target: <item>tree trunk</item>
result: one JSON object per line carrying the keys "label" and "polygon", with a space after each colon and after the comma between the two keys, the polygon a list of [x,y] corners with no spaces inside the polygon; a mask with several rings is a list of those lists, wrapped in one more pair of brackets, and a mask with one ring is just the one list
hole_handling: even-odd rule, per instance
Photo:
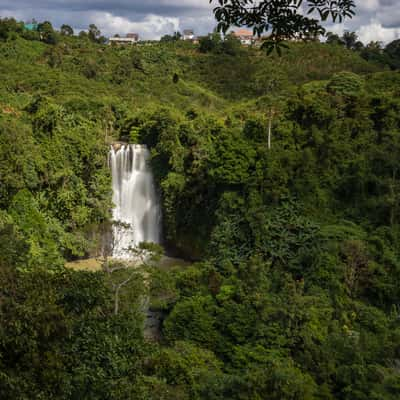
{"label": "tree trunk", "polygon": [[272,125],[275,112],[275,109],[271,107],[269,110],[268,121],[268,135],[267,142],[268,150],[270,150],[272,146],[271,141],[272,143]]}
{"label": "tree trunk", "polygon": [[270,114],[270,117],[268,123],[268,150],[272,149],[271,148],[271,144],[272,128],[272,114]]}

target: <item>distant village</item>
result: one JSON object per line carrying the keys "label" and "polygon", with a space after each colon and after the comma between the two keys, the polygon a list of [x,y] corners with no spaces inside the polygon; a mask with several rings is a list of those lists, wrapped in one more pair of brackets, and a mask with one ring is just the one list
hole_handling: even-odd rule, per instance
{"label": "distant village", "polygon": [[[202,38],[213,35],[212,33],[205,36],[196,36],[194,29],[185,29],[181,32],[176,32],[172,35],[164,35],[161,39],[161,41],[166,40],[178,40],[189,41],[197,45]],[[140,43],[140,35],[137,33],[127,33],[124,37],[117,34],[107,39],[103,37],[105,43],[112,45],[130,45]],[[228,34],[238,39],[241,43],[243,45],[249,46],[261,41],[266,38],[261,38],[254,35],[252,31],[245,29],[239,29]],[[25,30],[30,31],[39,31],[39,25],[34,18],[32,21],[24,23]],[[73,34],[73,31],[71,27],[64,25],[61,29],[62,32],[64,27],[68,27],[70,31],[69,35]],[[97,26],[92,25],[97,32]],[[79,36],[86,32],[82,31]],[[99,30],[97,34],[101,34]],[[51,25],[50,23],[46,22],[46,23]]]}
{"label": "distant village", "polygon": [[[109,38],[102,36],[100,30],[93,24],[91,24],[88,31],[82,31],[76,36],[83,37],[87,36],[92,40],[99,43],[117,46],[132,45],[140,43],[150,44],[156,42],[170,42],[183,41],[190,42],[194,44],[199,44],[202,39],[207,39],[219,34],[214,32],[203,36],[196,36],[194,29],[185,29],[181,32],[177,31],[172,34],[166,34],[158,40],[141,40],[139,33],[128,33],[123,36],[116,34]],[[235,38],[244,46],[260,46],[263,41],[269,37],[267,36],[259,37],[250,30],[241,28],[242,29],[233,30],[229,33],[220,39],[224,40],[229,37]],[[25,30],[38,32],[42,37],[44,30],[50,35],[55,32],[50,22],[46,22],[39,24],[34,20],[24,23]],[[67,25],[62,25],[60,31],[61,35],[74,36],[73,29]],[[317,36],[307,38],[310,40],[318,40]],[[289,41],[296,41],[300,38],[290,38]]]}
{"label": "distant village", "polygon": [[[254,44],[262,40],[254,35],[250,30],[242,29],[229,33],[240,41],[242,45],[249,46]],[[129,33],[124,37],[117,35],[108,39],[108,43],[111,45],[130,45],[138,43],[140,39],[139,34],[135,33]],[[201,36],[196,36],[194,30],[190,29],[184,29],[181,35],[178,31],[174,37],[184,41],[188,41],[198,45]]]}

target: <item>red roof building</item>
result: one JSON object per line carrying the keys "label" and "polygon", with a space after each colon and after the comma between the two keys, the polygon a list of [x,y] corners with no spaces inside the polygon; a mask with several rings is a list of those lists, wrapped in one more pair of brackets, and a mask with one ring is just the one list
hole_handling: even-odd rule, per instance
{"label": "red roof building", "polygon": [[243,45],[250,45],[254,43],[256,39],[252,31],[244,29],[238,29],[240,30],[230,32],[234,35],[234,36],[240,40]]}

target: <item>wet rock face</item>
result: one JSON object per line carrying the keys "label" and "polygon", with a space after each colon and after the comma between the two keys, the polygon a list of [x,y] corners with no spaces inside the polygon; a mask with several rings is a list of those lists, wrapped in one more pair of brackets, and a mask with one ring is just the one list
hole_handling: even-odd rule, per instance
{"label": "wet rock face", "polygon": [[115,142],[117,143],[113,143],[112,146],[114,150],[115,151],[119,151],[122,147],[125,144],[121,142]]}
{"label": "wet rock face", "polygon": [[165,316],[161,311],[152,310],[148,307],[145,314],[144,333],[144,337],[148,340],[159,341],[161,338],[161,327],[162,321]]}

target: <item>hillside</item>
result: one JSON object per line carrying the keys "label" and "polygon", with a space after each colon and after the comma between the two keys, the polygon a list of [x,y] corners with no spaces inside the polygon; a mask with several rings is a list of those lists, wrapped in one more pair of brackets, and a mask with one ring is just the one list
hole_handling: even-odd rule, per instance
{"label": "hillside", "polygon": [[[310,81],[328,79],[334,72],[347,71],[364,74],[379,71],[378,66],[368,63],[356,54],[343,48],[316,43],[303,44],[295,42],[283,56],[269,56],[257,50],[241,48],[235,56],[224,54],[201,54],[193,45],[185,43],[155,43],[128,48],[115,48],[93,44],[76,38],[67,38],[56,46],[20,39],[1,43],[1,72],[5,79],[2,83],[2,94],[10,96],[16,93],[48,95],[59,101],[65,101],[70,95],[76,95],[79,86],[82,98],[90,97],[91,92],[100,98],[116,96],[130,105],[140,107],[151,103],[160,104],[171,103],[177,107],[186,105],[189,95],[191,106],[221,106],[221,100],[240,100],[252,98],[269,93],[272,79],[288,84],[295,85]],[[180,79],[175,85],[172,77],[176,73]]]}
{"label": "hillside", "polygon": [[[132,48],[105,46],[81,37],[57,36],[52,45],[17,34],[0,41],[0,320],[0,399],[176,400],[254,400],[397,400],[399,396],[400,331],[399,316],[400,292],[400,74],[338,45],[315,43],[292,43],[282,57],[235,45],[229,52],[201,52],[198,46],[182,42],[141,44]],[[64,268],[66,263],[101,255],[113,205],[108,155],[111,142],[145,143],[151,152],[151,165],[162,200],[164,247],[168,253],[189,260],[178,266],[158,267],[145,262],[141,269],[130,269],[106,259],[103,270],[77,271]],[[150,341],[143,336],[143,312],[147,307],[162,318],[158,340]],[[117,287],[121,292],[116,313]],[[158,246],[145,248],[158,254]]]}

